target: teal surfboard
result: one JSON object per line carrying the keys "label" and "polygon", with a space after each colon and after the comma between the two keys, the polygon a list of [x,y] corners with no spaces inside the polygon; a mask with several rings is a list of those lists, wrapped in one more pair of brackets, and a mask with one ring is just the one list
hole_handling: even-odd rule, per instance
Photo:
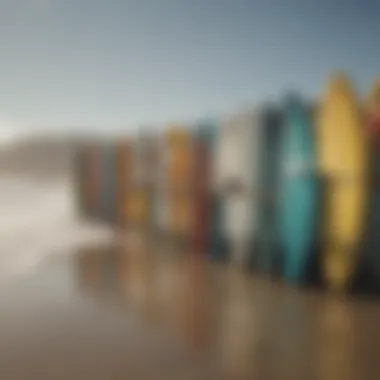
{"label": "teal surfboard", "polygon": [[281,152],[281,190],[280,215],[281,238],[284,257],[283,275],[288,282],[298,283],[305,279],[307,268],[311,258],[312,247],[316,240],[316,232],[318,191],[319,187],[316,166],[315,141],[310,110],[299,96],[289,96],[286,100],[284,112],[284,122]]}
{"label": "teal surfboard", "polygon": [[204,121],[199,123],[195,131],[195,137],[200,140],[208,151],[209,167],[209,192],[207,202],[201,207],[207,207],[205,214],[207,220],[206,225],[202,223],[203,225],[198,227],[207,229],[206,238],[206,256],[211,260],[226,260],[226,253],[224,241],[222,233],[222,206],[221,201],[213,186],[215,146],[218,132],[218,125],[217,121],[212,120],[210,121]]}
{"label": "teal surfboard", "polygon": [[260,272],[271,273],[276,272],[280,264],[280,249],[278,218],[279,198],[280,150],[280,144],[282,124],[282,116],[280,111],[275,106],[269,105],[262,109],[259,116],[259,128],[261,128],[260,149],[261,153],[259,183],[260,200],[259,205],[257,236],[253,253],[253,265],[255,270]]}

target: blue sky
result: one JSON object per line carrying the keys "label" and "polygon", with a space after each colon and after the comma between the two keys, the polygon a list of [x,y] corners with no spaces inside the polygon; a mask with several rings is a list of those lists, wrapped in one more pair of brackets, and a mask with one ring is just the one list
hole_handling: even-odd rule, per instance
{"label": "blue sky", "polygon": [[320,93],[328,73],[337,68],[347,70],[361,91],[366,90],[375,76],[380,73],[380,52],[378,39],[380,34],[380,5],[376,1],[328,0],[134,0],[0,0],[0,127],[24,129],[40,127],[55,129],[66,127],[103,129],[118,126],[133,128],[140,124],[190,119],[227,112],[247,104],[259,104],[265,100],[280,96],[288,89],[296,89],[308,96],[316,97]]}

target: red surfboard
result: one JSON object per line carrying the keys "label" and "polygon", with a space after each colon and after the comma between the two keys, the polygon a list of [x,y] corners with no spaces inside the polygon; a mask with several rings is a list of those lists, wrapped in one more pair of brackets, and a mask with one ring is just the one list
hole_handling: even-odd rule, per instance
{"label": "red surfboard", "polygon": [[193,222],[191,234],[190,245],[191,251],[195,253],[203,253],[207,250],[208,240],[210,232],[211,214],[211,195],[210,191],[211,163],[210,151],[208,148],[207,143],[198,138],[194,139],[194,158],[195,156],[194,166],[193,197]]}
{"label": "red surfboard", "polygon": [[87,158],[88,156],[88,163],[86,172],[85,177],[86,201],[87,207],[89,214],[92,218],[98,218],[99,214],[100,198],[100,182],[101,178],[100,157],[100,149],[97,143],[92,143],[85,147],[86,153]]}

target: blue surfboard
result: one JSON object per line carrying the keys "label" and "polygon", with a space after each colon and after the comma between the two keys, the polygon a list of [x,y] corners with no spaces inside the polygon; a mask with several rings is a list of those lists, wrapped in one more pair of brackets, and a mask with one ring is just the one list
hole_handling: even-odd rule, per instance
{"label": "blue surfboard", "polygon": [[313,125],[309,109],[298,96],[289,96],[286,101],[284,116],[284,123],[281,156],[281,200],[280,215],[281,238],[283,247],[284,261],[283,274],[287,281],[296,283],[304,281],[312,247],[315,242],[317,218],[318,182],[316,167],[315,142],[313,131]]}
{"label": "blue surfboard", "polygon": [[117,207],[116,203],[117,191],[117,176],[116,153],[116,147],[110,143],[105,143],[100,148],[101,173],[100,178],[100,220],[107,222],[115,222],[117,217]]}
{"label": "blue surfboard", "polygon": [[282,114],[274,105],[268,105],[262,109],[259,116],[259,120],[261,131],[261,152],[259,184],[260,199],[259,208],[259,218],[253,258],[253,266],[256,271],[274,274],[280,264],[279,251],[280,244],[279,237],[278,215],[279,201],[280,144],[282,125]]}

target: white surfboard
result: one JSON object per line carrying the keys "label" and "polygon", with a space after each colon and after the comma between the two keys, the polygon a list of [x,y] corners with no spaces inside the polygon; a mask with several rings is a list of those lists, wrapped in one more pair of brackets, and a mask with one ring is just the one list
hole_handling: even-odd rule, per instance
{"label": "white surfboard", "polygon": [[260,131],[254,112],[249,110],[240,113],[222,123],[217,141],[215,164],[215,184],[223,200],[223,213],[224,217],[222,224],[224,233],[230,244],[232,261],[243,264],[248,260],[249,246],[256,232],[258,217],[259,194],[257,190],[259,178],[260,142]]}

